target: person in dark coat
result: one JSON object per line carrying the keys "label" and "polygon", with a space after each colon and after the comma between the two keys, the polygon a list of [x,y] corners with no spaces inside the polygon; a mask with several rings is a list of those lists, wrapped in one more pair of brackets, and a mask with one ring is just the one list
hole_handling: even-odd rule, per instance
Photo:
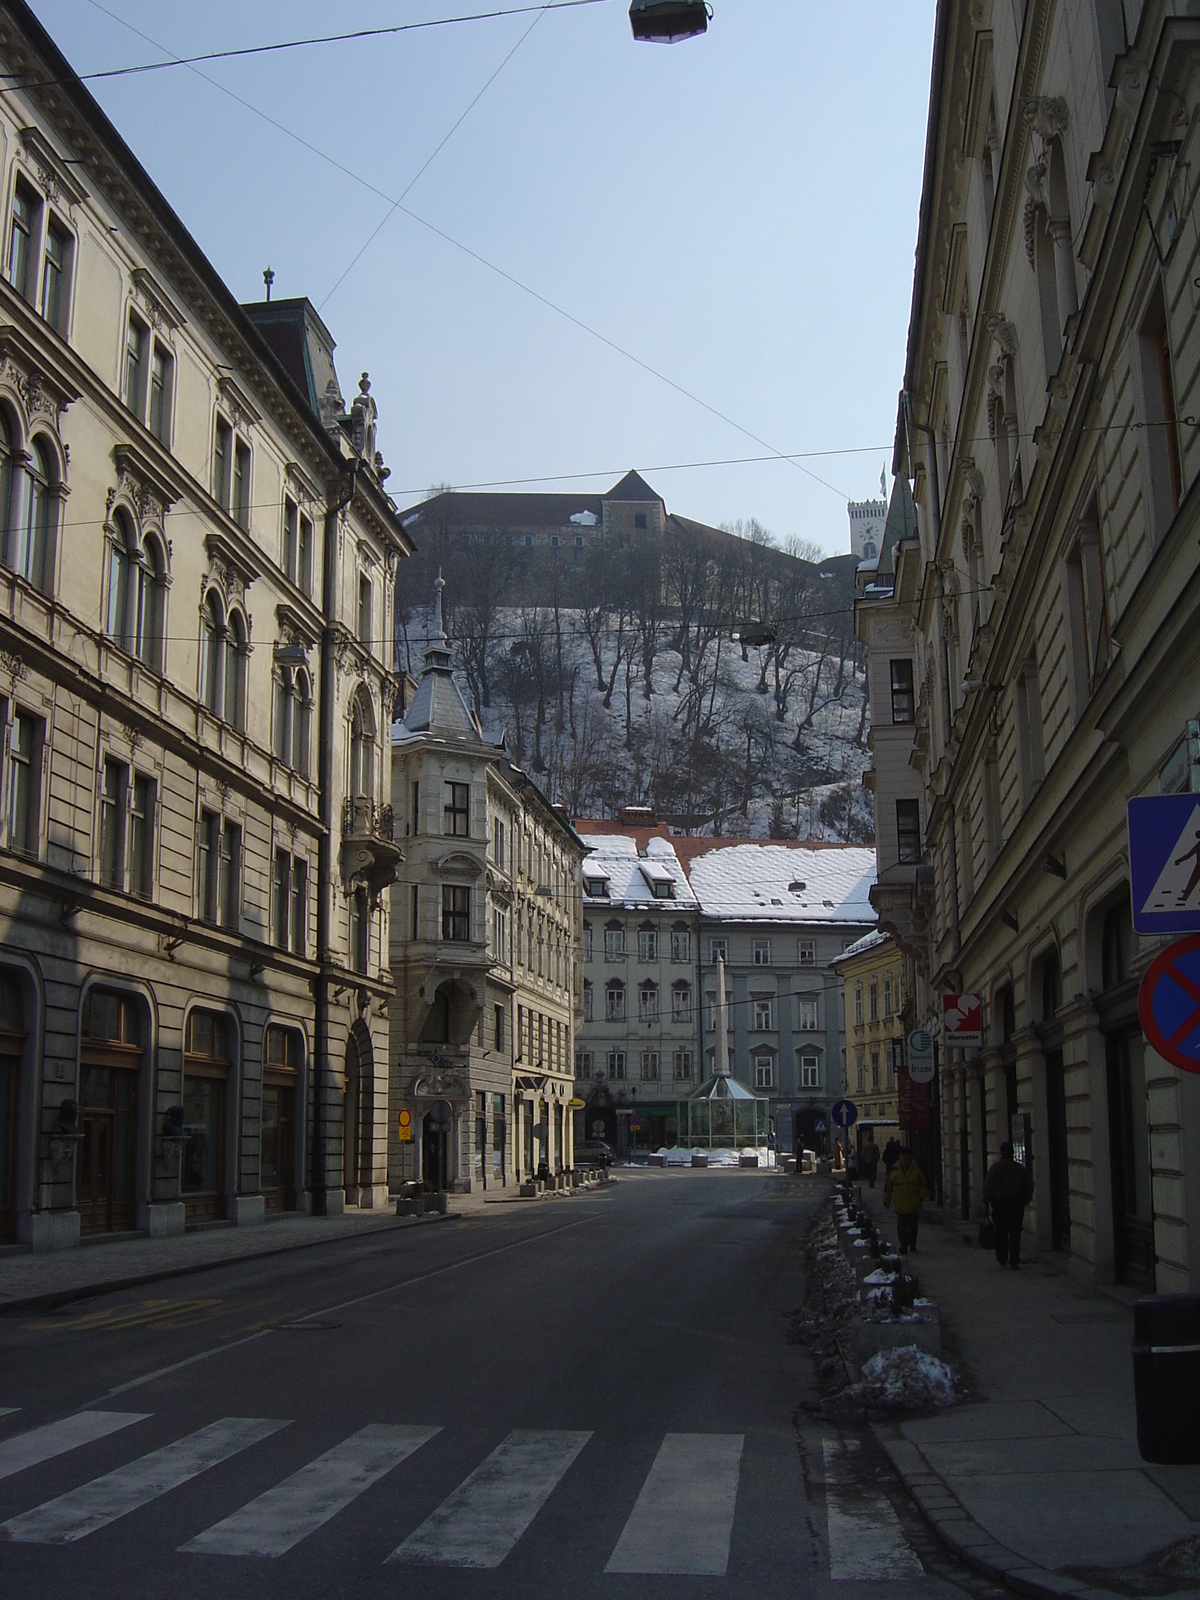
{"label": "person in dark coat", "polygon": [[1003,1142],[1000,1148],[1000,1157],[991,1167],[986,1175],[982,1196],[984,1201],[990,1208],[995,1234],[995,1252],[998,1264],[1018,1270],[1024,1209],[1032,1197],[1032,1175],[1025,1166],[1015,1161],[1011,1142]]}
{"label": "person in dark coat", "polygon": [[880,1157],[880,1151],[872,1131],[868,1136],[867,1140],[862,1149],[860,1160],[861,1169],[868,1181],[869,1187],[874,1188]]}
{"label": "person in dark coat", "polygon": [[894,1135],[888,1139],[883,1151],[882,1158],[886,1174],[890,1174],[900,1154],[901,1146]]}

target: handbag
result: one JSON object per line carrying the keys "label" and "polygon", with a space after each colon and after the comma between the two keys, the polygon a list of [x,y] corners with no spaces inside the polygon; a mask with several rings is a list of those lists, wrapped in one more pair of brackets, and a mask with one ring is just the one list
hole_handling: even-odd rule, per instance
{"label": "handbag", "polygon": [[996,1237],[994,1225],[990,1217],[985,1219],[980,1223],[978,1236],[979,1248],[986,1250],[991,1250],[995,1248]]}

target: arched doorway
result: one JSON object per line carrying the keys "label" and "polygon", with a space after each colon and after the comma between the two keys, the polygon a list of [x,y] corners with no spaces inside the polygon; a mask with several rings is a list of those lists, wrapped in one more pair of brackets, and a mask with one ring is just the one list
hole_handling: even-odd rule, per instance
{"label": "arched doorway", "polygon": [[356,1024],[347,1041],[345,1064],[344,1137],[343,1169],[346,1204],[359,1205],[372,1194],[373,1126],[373,1053],[370,1037],[365,1028]]}

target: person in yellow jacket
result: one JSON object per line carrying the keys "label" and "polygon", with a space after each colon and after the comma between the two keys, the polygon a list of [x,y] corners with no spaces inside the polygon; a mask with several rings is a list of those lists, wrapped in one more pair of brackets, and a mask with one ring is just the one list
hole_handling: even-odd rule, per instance
{"label": "person in yellow jacket", "polygon": [[883,1193],[883,1206],[892,1208],[896,1214],[899,1250],[902,1255],[915,1249],[922,1205],[929,1192],[925,1176],[907,1147],[902,1147],[897,1163],[888,1172]]}

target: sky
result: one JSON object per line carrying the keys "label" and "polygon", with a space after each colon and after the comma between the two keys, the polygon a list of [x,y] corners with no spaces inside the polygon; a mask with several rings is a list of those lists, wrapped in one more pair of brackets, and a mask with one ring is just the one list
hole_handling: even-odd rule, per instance
{"label": "sky", "polygon": [[[669,47],[633,41],[624,0],[597,3],[96,81],[89,88],[239,300],[263,298],[262,269],[274,268],[274,297],[309,296],[336,339],[339,378],[348,401],[369,370],[391,493],[404,508],[441,483],[602,492],[632,466],[648,477],[672,511],[715,525],[753,517],[779,537],[813,540],[829,553],[849,550],[845,501],[878,495],[881,468],[890,461],[910,302],[928,98],[935,0],[715,0],[707,35]],[[34,11],[80,73],[181,55],[500,9],[523,0],[185,0],[32,0]],[[779,453],[824,452],[793,466]]]}

